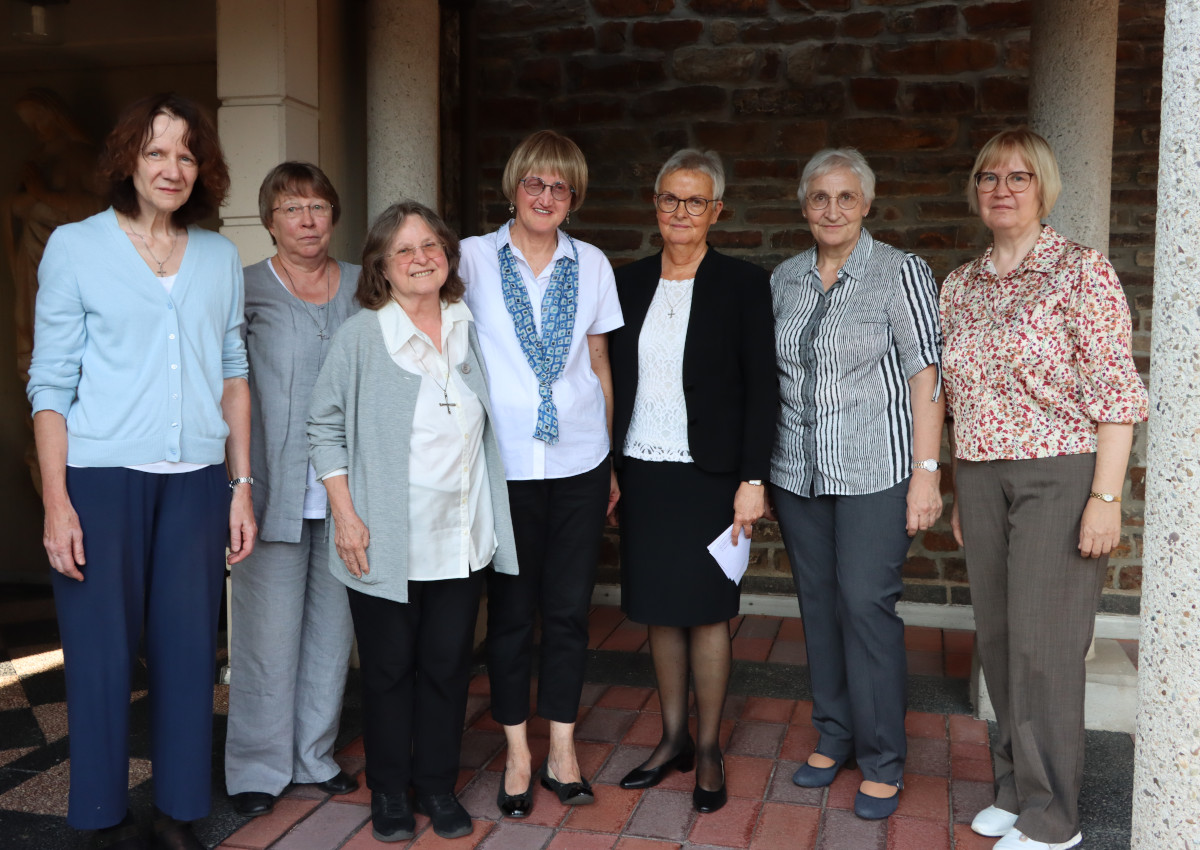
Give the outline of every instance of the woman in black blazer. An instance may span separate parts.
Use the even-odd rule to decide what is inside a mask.
[[[657,176],[654,198],[664,251],[616,270],[617,286],[626,325],[609,335],[614,388],[614,451],[622,495],[621,527],[622,607],[631,620],[647,624],[662,708],[663,738],[648,759],[620,782],[625,789],[655,786],[672,769],[687,771],[699,761],[693,803],[698,812],[716,811],[725,803],[724,769],[718,738],[731,661],[729,621],[739,610],[739,586],[728,579],[706,547],[724,532],[739,546],[749,546],[754,522],[763,515],[777,401],[769,274],[749,263],[721,255],[707,246],[706,235],[723,208],[724,172],[716,153],[685,149],[673,154]],[[688,672],[695,676],[698,747],[688,731]]]

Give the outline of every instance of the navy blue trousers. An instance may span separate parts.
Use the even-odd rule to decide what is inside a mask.
[[[67,489],[82,526],[85,560],[82,583],[53,572],[54,594],[64,655],[71,761],[68,824],[78,829],[98,829],[118,824],[128,809],[128,774],[131,677],[143,631],[148,672],[151,743],[155,804],[162,812],[180,820],[195,820],[209,813],[212,751],[212,708],[217,624],[224,570],[230,498],[224,465],[215,465],[188,473],[160,475],[119,468],[67,468]]]

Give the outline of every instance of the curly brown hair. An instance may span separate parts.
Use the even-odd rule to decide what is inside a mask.
[[[184,142],[198,161],[198,173],[189,198],[172,216],[172,224],[185,226],[207,218],[216,213],[227,197],[230,185],[230,178],[215,126],[204,110],[195,101],[172,92],[143,97],[128,105],[122,112],[106,140],[99,164],[99,174],[108,186],[108,199],[113,208],[128,216],[136,216],[140,209],[132,177],[136,170],[138,159],[151,135],[154,119],[161,114],[183,120],[187,126]]]
[[[362,256],[362,270],[359,278],[356,297],[361,307],[379,311],[392,296],[391,286],[386,276],[386,267],[394,237],[409,216],[419,216],[444,246],[448,267],[448,276],[439,293],[441,299],[447,303],[460,301],[466,289],[458,273],[461,254],[458,238],[435,211],[415,201],[405,200],[391,205],[375,219],[365,239]]]

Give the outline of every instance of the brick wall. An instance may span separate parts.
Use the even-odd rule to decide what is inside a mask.
[[[587,157],[591,174],[586,204],[572,216],[571,233],[604,249],[616,265],[644,255],[659,247],[651,200],[653,178],[666,156],[684,145],[715,149],[723,155],[728,175],[725,213],[710,235],[715,246],[769,268],[812,244],[794,193],[806,157],[824,146],[854,145],[864,152],[879,176],[876,201],[866,224],[877,238],[922,255],[940,278],[985,248],[988,233],[968,211],[962,190],[976,151],[997,129],[1026,122],[1031,2],[873,0],[477,0],[477,43],[478,79],[461,90],[463,102],[475,104],[481,205],[466,216],[464,228],[490,230],[508,218],[498,182],[507,156],[524,134],[546,126],[575,138]],[[1135,352],[1144,374],[1148,367],[1163,17],[1163,1],[1121,2],[1114,143],[1111,254],[1134,308]],[[970,602],[963,561],[945,522],[915,540],[906,569],[906,599],[927,602]],[[1138,430],[1122,546],[1113,558],[1103,608],[1136,612],[1141,575],[1144,435]],[[789,566],[775,527],[766,523],[756,537],[749,588],[783,590],[790,588]],[[614,536],[606,549],[606,575],[611,578],[617,560]],[[452,219],[463,216],[452,201],[447,206]]]

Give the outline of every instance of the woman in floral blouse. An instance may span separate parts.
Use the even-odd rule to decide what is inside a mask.
[[[1024,129],[1003,131],[986,143],[976,160],[967,198],[994,236],[993,245],[979,258],[954,271],[944,283],[939,304],[945,337],[943,364],[955,457],[956,502],[951,518],[955,536],[965,549],[977,627],[977,645],[1000,729],[994,750],[996,802],[975,816],[971,829],[986,836],[1002,836],[994,850],[1059,850],[1080,844],[1077,803],[1083,766],[1085,661],[1109,554],[1120,540],[1122,491],[1135,423],[1147,419],[1148,395],[1131,358],[1129,306],[1110,262],[1099,252],[1067,240],[1043,223],[1062,187],[1054,155],[1044,138]]]

